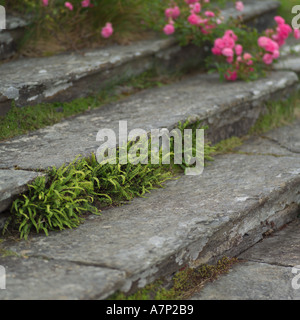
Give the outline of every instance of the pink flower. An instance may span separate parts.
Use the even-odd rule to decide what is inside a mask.
[[[166,25],[163,30],[166,35],[170,35],[174,33],[175,32],[175,28],[174,28],[173,24],[170,23]]]
[[[81,3],[82,7],[89,7],[90,5],[90,0],[83,0]]]
[[[206,11],[205,14],[206,17],[215,17],[215,16],[214,12],[210,11]]]
[[[267,53],[263,56],[263,62],[268,65],[272,64],[273,60],[273,56],[271,54]]]
[[[197,2],[197,4],[196,2],[193,6],[192,4],[192,8],[191,13],[196,13],[194,14],[200,13],[202,8],[201,9],[201,4]]]
[[[167,8],[165,11],[165,15],[167,18],[171,18],[173,13],[173,8]]]
[[[72,3],[68,2],[65,2],[65,7],[68,8],[71,12],[73,10],[73,6]]]
[[[225,47],[225,43],[223,39],[219,38],[217,39],[216,39],[214,43],[215,43],[215,47],[218,47],[220,49],[224,49]]]
[[[195,14],[194,13],[192,14],[188,17],[188,22],[193,25],[199,25],[201,21],[201,18]]]
[[[108,38],[112,35],[114,31],[111,23],[106,23],[105,27],[103,27],[101,33],[102,37],[107,38]]]
[[[252,55],[248,53],[245,53],[243,56],[243,58],[245,62],[248,66],[253,65],[253,61],[250,59],[252,59]]]
[[[268,42],[270,38],[263,36],[259,38],[258,41],[258,45],[263,48],[265,47]]]
[[[281,17],[279,16],[275,16],[274,19],[277,23],[278,25],[285,24],[285,20]]]
[[[239,45],[239,44],[235,46],[235,51],[238,56],[240,56],[242,54],[243,50],[243,49],[242,45]]]
[[[237,1],[235,5],[237,11],[243,11],[244,9],[244,5],[242,1]]]
[[[280,54],[280,51],[278,50],[274,50],[273,54],[272,55],[273,59],[275,59],[279,58]]]
[[[235,42],[233,38],[229,36],[226,35],[222,38],[224,43],[225,47],[233,49],[235,46]]]
[[[252,59],[252,55],[248,53],[245,53],[243,56],[244,60],[248,60]]]
[[[180,15],[181,11],[180,13],[180,8],[177,6],[173,8],[168,8],[165,10],[165,14],[167,18],[177,19]]]
[[[233,56],[228,56],[226,59],[227,62],[231,64],[232,64],[233,60],[234,60]]]
[[[237,42],[238,38],[232,30],[226,30],[224,35],[227,36],[231,37],[235,42],[236,40]]]
[[[300,39],[300,30],[299,29],[295,29],[294,31],[294,35],[295,39]]]
[[[212,49],[212,53],[215,55],[222,55],[222,50],[221,49],[217,47],[213,47]]]
[[[48,0],[42,0],[43,6],[48,6]]]
[[[173,9],[173,13],[172,18],[175,19],[176,19],[180,16],[181,12],[179,7],[177,6],[176,5]]]
[[[184,1],[188,4],[193,4],[199,2],[199,0],[186,0]]]
[[[234,55],[234,53],[232,49],[230,48],[225,48],[222,50],[222,54],[227,57],[233,57]]]
[[[263,37],[265,36],[258,38],[258,45],[263,48],[267,51],[271,52],[272,54],[275,50],[279,50],[279,46],[278,43],[267,37]]]
[[[227,70],[226,74],[224,75],[226,79],[226,80],[230,81],[234,81],[237,80],[237,73],[238,72],[234,71]]]

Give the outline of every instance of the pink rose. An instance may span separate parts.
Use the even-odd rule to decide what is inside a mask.
[[[90,5],[90,0],[83,0],[81,3],[82,7],[89,7]]]
[[[170,35],[174,33],[175,32],[175,28],[174,28],[173,24],[170,23],[166,25],[163,30],[166,35]]]
[[[71,12],[73,9],[73,5],[69,2],[65,2],[65,7],[69,9]]]
[[[243,11],[244,9],[244,5],[242,1],[237,1],[235,5],[237,11]]]
[[[237,73],[238,72],[234,71],[227,70],[226,74],[224,75],[226,79],[226,80],[230,81],[234,81],[237,80]]]
[[[271,54],[267,53],[263,56],[263,62],[268,65],[272,64],[273,60],[273,56]]]
[[[243,49],[242,45],[239,45],[239,44],[235,46],[235,51],[238,56],[240,56],[242,54],[243,50]]]
[[[233,57],[234,55],[234,53],[232,49],[230,48],[225,48],[222,50],[222,54],[227,57]]]
[[[201,18],[195,14],[194,13],[192,14],[188,17],[188,22],[193,25],[199,25],[201,21]]]
[[[300,39],[300,30],[299,29],[295,29],[294,31],[294,35],[295,39]]]
[[[285,24],[285,20],[281,17],[279,16],[275,16],[274,19],[277,23],[277,24],[281,25],[279,24]]]
[[[206,11],[205,14],[206,17],[215,17],[215,16],[214,12],[210,11]]]
[[[102,37],[107,38],[108,38],[112,35],[114,31],[111,23],[106,23],[105,27],[103,27],[101,33]]]

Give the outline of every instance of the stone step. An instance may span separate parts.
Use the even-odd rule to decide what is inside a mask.
[[[0,66],[0,72],[2,76],[0,80],[0,115],[4,115],[9,109],[13,99],[18,107],[42,102],[61,101],[67,101],[92,94],[100,90],[107,85],[142,73],[150,69],[156,68],[162,72],[171,72],[201,64],[208,48],[199,48],[194,46],[180,47],[174,38],[144,41],[127,46],[114,46],[103,49],[85,51],[80,53],[64,54],[51,57],[24,59],[7,63]],[[245,22],[255,24],[263,24],[265,29],[273,21],[269,16],[274,16],[279,5],[278,1],[266,0],[264,1],[251,1],[246,3],[244,15]],[[226,9],[222,12],[226,18],[239,15],[236,10]]]
[[[25,31],[25,27],[29,25],[29,20],[18,16],[8,15],[7,14],[6,21],[6,29],[2,30],[0,30],[0,60],[8,59],[9,58],[13,56],[16,52],[16,44],[18,40],[22,37]]]
[[[300,75],[300,45],[299,40],[294,39],[290,38],[286,45],[282,48],[281,56],[279,60],[274,66],[275,70],[288,70],[293,71],[299,75]]]
[[[247,250],[238,257],[240,261],[227,275],[223,276],[218,280],[205,286],[201,291],[192,296],[191,300],[300,300],[300,295],[299,284],[297,281],[299,272],[300,248],[300,236],[299,234],[300,220],[298,219],[289,224],[284,229],[274,233],[249,249]]]
[[[7,141],[0,142],[0,170],[11,170],[15,168],[32,171],[43,170],[53,166],[59,167],[72,162],[78,155],[89,156],[97,151],[101,143],[95,140],[99,129],[109,128],[118,134],[119,128],[119,121],[127,121],[128,132],[133,129],[140,128],[150,133],[151,129],[165,128],[172,130],[180,122],[201,120],[203,125],[208,124],[207,138],[214,143],[232,136],[241,136],[247,134],[258,118],[261,113],[265,111],[266,102],[272,99],[288,97],[298,85],[298,77],[292,72],[275,72],[262,79],[250,83],[242,82],[221,83],[217,74],[200,74],[170,85],[141,92],[119,102],[107,105],[59,123]],[[9,186],[14,189],[13,185]]]
[[[102,216],[89,216],[86,222],[77,229],[60,232],[51,232],[49,236],[34,236],[28,241],[15,242],[8,239],[0,244],[4,256],[0,256],[0,264],[6,268],[6,290],[0,290],[0,299],[104,299],[119,289],[125,291],[142,286],[161,276],[169,276],[174,272],[185,266],[197,266],[203,263],[210,263],[223,256],[236,256],[262,239],[264,234],[277,229],[296,218],[299,212],[300,190],[300,120],[293,124],[270,132],[266,136],[246,142],[236,153],[218,156],[204,171],[201,176],[182,176],[176,180],[168,181],[164,190],[155,190],[146,198],[139,198],[124,206],[103,211]]]

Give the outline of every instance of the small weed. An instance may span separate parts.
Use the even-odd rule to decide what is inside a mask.
[[[235,149],[239,147],[243,144],[243,139],[235,136],[232,137],[224,140],[223,140],[218,143],[214,146],[215,150],[215,151],[213,154],[214,156],[220,154],[225,154],[234,152]]]
[[[299,99],[299,91],[297,94],[293,95],[287,99],[282,101],[269,102],[266,107],[266,112],[260,116],[254,126],[250,129],[249,134],[251,135],[256,134],[260,134],[290,123],[296,119],[298,111],[300,106]]]

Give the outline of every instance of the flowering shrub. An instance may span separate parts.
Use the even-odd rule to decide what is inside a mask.
[[[300,39],[300,30],[293,30],[282,17],[277,16],[274,18],[277,24],[276,28],[267,30],[260,36],[256,30],[247,29],[245,26],[241,25],[241,18],[236,21],[232,19],[225,22],[218,9],[215,8],[211,5],[209,0],[177,0],[177,4],[173,1],[170,7],[165,9],[164,13],[165,21],[166,21],[162,31],[167,35],[176,35],[182,45],[193,43],[199,46],[203,46],[207,40],[214,45],[211,50],[212,54],[207,60],[209,65],[214,65],[219,72],[222,79],[233,81],[238,79],[249,80],[255,79],[263,75],[280,56],[280,49],[285,43],[287,38],[293,33],[296,39]],[[235,6],[236,10],[241,13],[244,9],[244,5],[242,1],[236,1]]]
[[[113,30],[114,31],[111,23],[107,22],[105,26],[102,29],[101,34],[103,38],[108,38],[113,34]],[[80,2],[79,7],[84,8],[93,8],[94,6],[94,5],[91,0],[80,0]],[[71,2],[64,2],[64,7],[71,11],[75,10],[74,9],[74,5],[73,4],[75,1]],[[49,4],[49,0],[41,0],[43,5],[43,6],[47,7]]]
[[[126,39],[128,33],[141,34],[140,40],[143,36],[142,30],[146,27],[162,32],[167,36],[175,36],[183,46],[192,43],[200,47],[212,46],[210,54],[206,59],[207,66],[218,70],[221,78],[231,81],[239,79],[246,80],[253,80],[264,75],[267,70],[271,69],[273,64],[280,56],[280,50],[287,38],[293,34],[296,39],[300,39],[300,31],[292,29],[281,16],[275,17],[276,26],[260,34],[254,29],[246,28],[242,23],[242,19],[230,19],[226,21],[217,5],[221,0],[154,0],[148,1],[140,0],[14,0],[14,4],[19,6],[35,8],[39,14],[36,25],[37,37],[44,40],[39,47],[42,53],[51,54],[60,50],[84,48],[90,45],[101,43],[114,35],[113,40],[119,40],[122,36]],[[244,6],[243,1],[230,0],[235,2],[236,13],[243,14]],[[0,5],[3,1],[6,5],[13,6],[11,0],[0,0]],[[30,51],[38,52],[35,46]],[[53,49],[50,44],[54,44]]]

